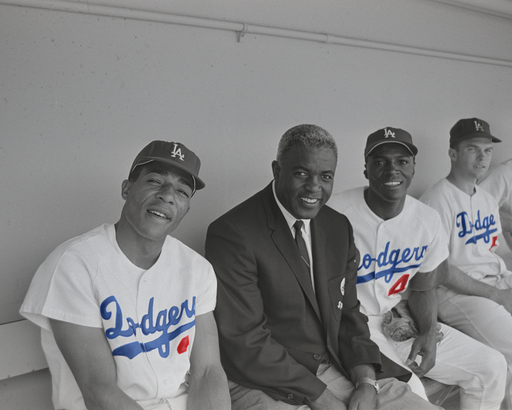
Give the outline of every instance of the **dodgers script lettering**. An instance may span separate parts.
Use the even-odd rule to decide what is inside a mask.
[[[169,346],[170,342],[189,329],[195,326],[195,307],[196,299],[194,296],[190,308],[188,299],[181,303],[181,307],[173,306],[171,308],[160,310],[155,317],[153,309],[154,298],[150,298],[147,312],[139,323],[135,322],[132,318],[128,317],[124,320],[122,309],[115,296],[110,296],[103,301],[100,306],[101,317],[105,320],[109,320],[113,317],[115,326],[106,329],[105,334],[108,339],[115,339],[119,337],[130,337],[135,336],[138,328],[145,335],[151,335],[157,333],[161,334],[150,342],[142,343],[136,341],[120,346],[113,350],[113,355],[127,356],[130,360],[141,353],[150,351],[157,349],[161,357],[166,358],[170,354]],[[178,325],[187,318],[192,320],[179,326]],[[176,327],[171,331],[168,330],[173,326]]]
[[[374,280],[384,279],[386,283],[390,283],[395,274],[401,274],[410,270],[419,268],[429,245],[414,248],[394,249],[390,250],[390,243],[388,240],[384,250],[377,255],[377,257],[373,257],[369,254],[365,254],[362,258],[358,271],[370,269],[375,262],[375,270],[357,277],[357,284],[365,283]],[[388,295],[394,294],[404,291],[407,287],[407,283],[409,278],[409,274],[403,274],[391,288]]]
[[[496,222],[493,214],[492,214],[481,219],[480,212],[478,210],[476,219],[473,224],[467,212],[462,212],[456,215],[456,226],[459,228],[458,235],[461,239],[471,234],[471,236],[465,243],[466,245],[471,243],[475,244],[482,239],[485,243],[489,243],[492,234],[497,232],[497,228],[490,229],[496,224]]]

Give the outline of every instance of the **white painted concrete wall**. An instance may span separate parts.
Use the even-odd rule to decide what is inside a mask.
[[[239,44],[234,32],[9,5],[0,0],[0,176],[0,324],[19,319],[17,312],[35,269],[56,245],[104,222],[116,222],[122,205],[120,186],[136,153],[152,139],[181,140],[202,158],[202,175],[208,186],[194,197],[191,211],[175,235],[201,253],[207,226],[212,220],[265,185],[271,178],[271,165],[279,138],[289,127],[301,123],[315,123],[332,132],[341,147],[335,190],[363,185],[363,151],[366,135],[383,126],[398,126],[411,132],[420,150],[411,194],[416,195],[448,172],[448,130],[460,117],[477,116],[489,121],[493,132],[505,141],[495,155],[496,162],[512,157],[512,67],[453,60],[246,33]],[[163,12],[311,32],[508,61],[512,61],[512,21],[428,0],[324,0],[320,3],[303,0],[264,1],[232,0],[172,2],[167,1],[111,0],[102,5],[139,7],[143,3]]]

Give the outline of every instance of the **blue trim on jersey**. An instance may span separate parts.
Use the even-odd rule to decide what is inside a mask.
[[[169,346],[169,342],[196,325],[196,319],[182,326],[169,333],[165,333],[153,341],[145,343],[133,342],[119,347],[113,350],[113,356],[124,356],[131,359],[142,353],[151,351],[158,348],[160,356],[164,358],[168,357],[170,351]],[[163,348],[167,345],[167,349]]]
[[[375,271],[369,273],[365,275],[359,276],[358,275],[356,284],[366,283],[372,280],[376,280],[386,276],[386,282],[390,281],[395,273],[400,273],[405,272],[410,269],[416,269],[420,267],[422,263],[415,265],[411,265],[402,268],[392,267],[386,270],[381,271],[376,274]]]

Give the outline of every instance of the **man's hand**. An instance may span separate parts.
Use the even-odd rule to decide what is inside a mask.
[[[413,342],[409,356],[406,363],[418,377],[422,377],[435,365],[436,355],[436,332],[432,333],[434,334],[420,335]],[[422,356],[421,366],[415,362],[417,355],[418,355]]]
[[[365,383],[361,383],[357,389],[355,389],[350,398],[348,410],[375,410],[377,407],[377,394],[375,388],[369,384]]]

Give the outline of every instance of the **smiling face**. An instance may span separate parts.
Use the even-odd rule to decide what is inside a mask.
[[[167,235],[174,231],[188,211],[193,191],[193,182],[191,176],[179,169],[155,163],[144,166],[136,181],[125,180],[122,185],[122,196],[125,202],[119,223],[121,229],[117,232],[123,232],[136,241],[145,241],[163,243]]]
[[[493,148],[493,144],[489,138],[480,137],[465,140],[460,142],[457,147],[449,150],[449,155],[452,161],[452,168],[459,175],[476,180],[484,176],[489,168],[492,157]]]
[[[328,200],[332,193],[336,163],[335,153],[329,148],[309,148],[293,146],[281,160],[272,163],[276,194],[282,205],[297,219],[311,219],[315,217],[321,208]]]
[[[414,174],[414,158],[407,148],[399,144],[385,144],[376,148],[366,159],[365,171],[365,175],[369,181],[368,200],[370,207],[375,206],[381,207],[386,206],[396,206],[403,207],[406,195]]]

